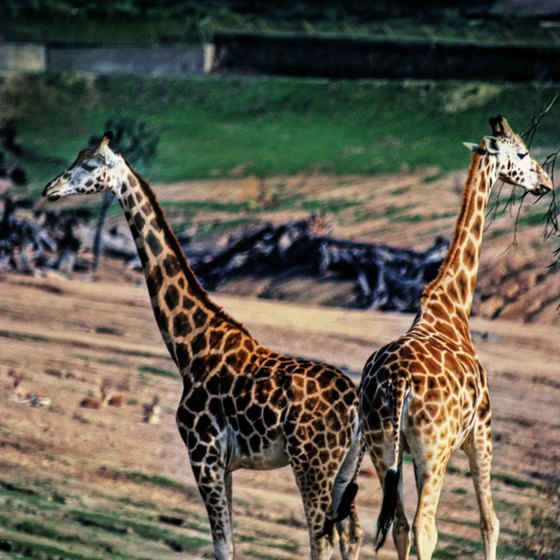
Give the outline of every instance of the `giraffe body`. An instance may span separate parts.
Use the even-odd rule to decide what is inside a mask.
[[[490,401],[486,373],[473,347],[468,321],[476,282],[486,207],[491,186],[500,179],[539,195],[552,188],[552,181],[529,153],[523,142],[511,129],[504,118],[490,119],[494,136],[484,138],[480,144],[469,146],[474,152],[452,243],[436,279],[425,288],[421,303],[421,310],[407,333],[374,353],[365,364],[360,390],[360,409],[363,437],[383,488],[383,502],[378,524],[376,549],[380,548],[391,525],[399,559],[408,559],[411,540],[411,529],[404,512],[404,500],[401,474],[403,453],[409,453],[413,459],[418,497],[418,504],[413,524],[416,549],[420,560],[430,560],[437,542],[435,516],[447,463],[452,452],[461,448],[468,457],[480,511],[480,526],[486,560],[495,559],[499,525],[492,503],[490,476],[492,454]]]
[[[357,559],[362,536],[353,502],[357,472],[362,453],[358,415],[358,396],[354,383],[333,366],[284,356],[259,344],[244,327],[215,304],[198,282],[166,220],[153,191],[122,157],[108,147],[110,136],[106,134],[96,150],[83,150],[71,167],[47,185],[43,194],[53,201],[67,195],[112,191],[122,207],[132,233],[144,271],[155,318],[165,343],[182,376],[183,390],[176,416],[178,428],[189,454],[193,472],[207,511],[212,532],[215,557],[219,560],[231,560],[234,556],[232,528],[232,472],[238,468],[271,469],[287,465],[292,467],[302,497],[310,534],[312,560],[326,560],[331,557],[336,537],[331,527],[336,524],[343,559]]]

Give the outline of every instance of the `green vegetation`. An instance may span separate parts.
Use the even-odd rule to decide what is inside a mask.
[[[169,478],[158,475],[150,475],[136,471],[109,471],[114,475],[137,482],[154,484],[164,488],[168,488],[186,492],[188,492],[188,487],[185,485]],[[107,469],[103,469],[106,473]]]
[[[149,551],[166,549],[176,552],[188,552],[211,546],[207,524],[199,523],[196,517],[192,520],[187,518],[181,528],[174,529],[163,526],[153,505],[126,507],[125,511],[116,509],[109,511],[83,505],[80,498],[72,497],[73,509],[67,507],[67,499],[44,488],[44,484],[39,481],[32,487],[23,487],[7,482],[0,481],[0,502],[1,506],[0,523],[3,530],[0,539],[0,550],[9,553],[8,558],[35,558],[43,560],[57,560],[61,558],[72,560],[91,560],[109,558],[139,560],[155,556]],[[128,552],[131,546],[140,551],[147,551],[141,557]],[[145,477],[152,482],[165,482],[157,477]],[[40,516],[39,512],[48,512],[47,516]],[[133,479],[137,480],[135,473],[131,473]],[[192,532],[186,535],[184,529]],[[81,508],[76,509],[76,502]],[[178,490],[183,489],[176,484]]]
[[[536,560],[557,560],[560,547],[560,533],[558,529],[560,522],[560,511],[558,507],[558,503],[560,496],[560,479],[555,477],[545,483],[540,492],[542,500],[540,504],[532,504],[531,509],[531,518],[521,525],[515,544],[528,556]]]
[[[38,195],[40,188],[68,165],[92,134],[101,134],[108,117],[138,115],[160,138],[159,150],[149,166],[136,165],[150,182],[166,182],[189,179],[227,176],[234,174],[265,176],[319,171],[335,174],[374,174],[436,166],[443,172],[465,167],[469,156],[460,141],[477,141],[489,131],[487,116],[503,112],[518,131],[528,125],[533,115],[554,96],[558,88],[542,84],[496,84],[447,82],[373,81],[332,81],[316,79],[225,77],[153,78],[116,76],[69,75],[11,76],[0,82],[0,114],[17,125],[25,152],[22,165],[29,174],[32,193]],[[560,108],[557,104],[542,122],[534,142],[541,159],[556,147]],[[245,203],[221,205],[218,201],[216,209],[233,213],[249,209]]]
[[[176,379],[180,378],[180,375],[176,372],[166,370],[152,366],[143,364],[138,367],[139,373],[149,373],[154,375]]]
[[[538,483],[511,475],[503,473],[492,473],[492,479],[501,481],[506,485],[521,489],[525,489],[530,488],[540,490],[543,486],[539,483]]]
[[[448,534],[441,532],[439,534],[439,540],[441,538],[442,546],[437,548],[433,557],[440,559],[453,559],[460,556],[477,557],[482,554],[482,545],[479,540],[474,540],[452,534]]]
[[[97,527],[106,531],[124,535],[133,533],[144,539],[164,542],[175,551],[191,550],[200,548],[209,545],[211,541],[205,538],[180,535],[170,530],[162,528],[154,524],[140,522],[125,518],[121,515],[108,514],[100,512],[86,513],[75,511],[70,514],[72,518],[82,525]]]
[[[250,3],[228,0],[146,2],[142,0],[87,1],[71,0],[5,0],[0,5],[0,33],[9,41],[18,40],[93,43],[141,43],[146,44],[209,40],[216,31],[237,31],[267,33],[304,33],[310,35],[321,35],[352,37],[366,37],[396,41],[458,41],[476,44],[489,43],[504,45],[525,43],[534,44],[559,44],[560,37],[554,28],[541,28],[536,21],[510,18],[505,26],[502,21],[461,18],[458,7],[453,15],[453,3],[441,14],[441,2],[428,2],[415,18],[399,16],[398,5],[389,11],[376,3],[362,3],[359,8],[339,1]]]

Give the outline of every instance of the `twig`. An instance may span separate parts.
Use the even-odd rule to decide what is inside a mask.
[[[552,108],[559,96],[555,95],[549,103],[545,107],[544,105],[532,116],[531,123],[527,127],[521,134],[527,146],[529,148],[533,140],[538,127],[540,123],[544,117]]]

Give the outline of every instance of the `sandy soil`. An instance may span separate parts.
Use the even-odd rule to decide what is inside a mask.
[[[204,511],[194,485],[186,454],[175,429],[174,412],[180,393],[180,380],[163,374],[174,370],[153,320],[145,286],[105,279],[118,273],[115,269],[89,281],[2,275],[0,309],[0,343],[2,348],[0,370],[0,482],[4,491],[0,496],[0,508],[11,515],[0,538],[0,558],[26,557],[2,551],[2,539],[28,539],[36,547],[54,542],[64,551],[83,554],[83,558],[120,557],[101,552],[99,542],[109,543],[127,558],[211,558],[209,544],[175,553],[165,539],[146,539],[136,528],[123,537],[114,529],[100,527],[91,538],[75,512],[119,515],[119,519],[140,519],[151,526],[208,540]],[[495,420],[495,499],[502,526],[502,557],[528,557],[520,548],[521,535],[530,535],[529,517],[551,515],[540,488],[559,473],[560,421],[557,404],[560,393],[557,360],[560,337],[551,327],[475,318],[472,323],[478,349],[489,372]],[[345,369],[358,381],[360,369],[370,352],[408,328],[410,316],[297,305],[217,294],[215,298],[262,342],[287,353],[328,361]],[[236,541],[240,558],[306,558],[307,537],[299,498],[289,468],[268,472],[238,471],[234,478]],[[476,506],[465,459],[460,453],[452,458],[439,511],[440,557],[471,558],[479,554]],[[361,558],[371,557],[372,536],[380,495],[370,462],[365,460],[360,478],[359,509],[367,537]],[[78,404],[86,394],[96,392],[103,378],[110,378],[116,390],[125,396],[128,407],[84,410]],[[49,409],[10,401],[9,369],[25,374],[21,389],[52,398]],[[158,394],[164,408],[160,425],[142,424],[142,405]],[[48,525],[60,517],[65,523],[55,538],[26,533],[24,521]],[[26,507],[18,491],[34,491],[38,498],[47,497],[50,508]],[[410,464],[404,467],[409,511],[413,510],[414,494]],[[182,529],[161,520],[161,514],[184,520]],[[379,557],[395,558],[392,542]]]
[[[174,413],[182,387],[154,322],[142,276],[107,258],[99,272],[89,278],[0,274],[0,558],[146,559],[211,558],[207,521],[175,424]],[[554,246],[542,240],[542,224],[521,226],[516,250],[511,249],[513,218],[506,215],[497,218],[486,233],[472,330],[479,353],[489,373],[494,417],[494,489],[496,508],[502,524],[500,558],[533,558],[538,547],[558,547],[554,502],[557,498],[560,457],[559,364],[560,282],[546,270]],[[435,170],[372,178],[309,176],[221,180],[154,186],[162,201],[252,201],[243,216],[251,224],[255,220],[279,222],[308,215],[295,202],[347,202],[328,214],[336,236],[423,249],[438,235],[451,236],[465,174],[440,177]],[[286,303],[256,298],[270,288],[270,279],[255,278],[228,283],[213,297],[247,326],[259,341],[286,353],[330,362],[346,370],[357,383],[364,362],[371,352],[408,329],[412,316],[317,306],[336,301],[342,287],[332,282],[317,283],[291,278],[273,286]],[[306,559],[308,547],[302,507],[289,468],[268,472],[239,471],[234,475],[235,529],[238,558]],[[436,558],[481,558],[476,504],[465,457],[457,453],[450,462],[438,514],[440,537]],[[361,558],[370,558],[380,492],[368,458],[361,469],[358,505],[366,536]],[[95,395],[106,377],[128,406],[89,411],[78,406],[86,395]],[[11,371],[25,375],[19,390],[51,398],[49,408],[11,401]],[[233,216],[220,209],[201,212],[191,221],[194,234]],[[142,407],[156,395],[161,399],[162,413],[159,425],[142,423]],[[405,463],[406,502],[412,519],[415,496],[411,466]],[[184,209],[165,206],[176,228],[184,218]],[[392,543],[387,544],[379,558],[396,558]],[[210,242],[223,243],[223,234],[209,237]],[[121,215],[110,217],[110,225],[122,223]]]

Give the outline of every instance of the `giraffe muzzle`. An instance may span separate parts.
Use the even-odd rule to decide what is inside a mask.
[[[554,184],[552,180],[547,173],[542,169],[538,175],[538,179],[539,183],[538,186],[531,190],[532,194],[539,196],[551,191],[554,189]]]

